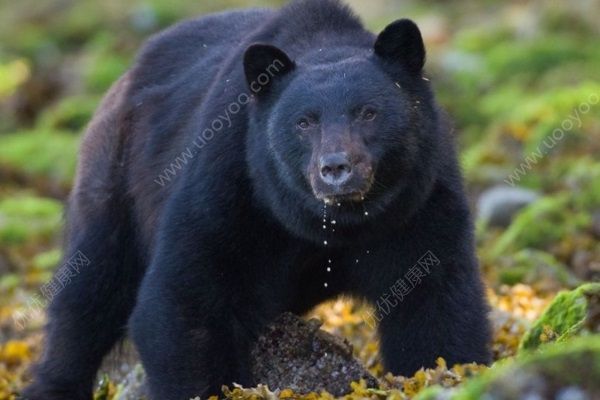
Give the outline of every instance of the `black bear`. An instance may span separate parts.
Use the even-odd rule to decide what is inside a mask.
[[[114,345],[129,332],[140,354],[153,400],[176,400],[219,393],[222,384],[237,383],[253,385],[248,351],[264,326],[285,311],[302,314],[323,300],[346,294],[375,305],[384,364],[391,373],[408,375],[444,356],[448,363],[489,362],[487,306],[475,256],[471,220],[450,129],[445,124],[423,71],[425,50],[419,29],[411,20],[401,19],[389,25],[377,36],[367,31],[347,7],[334,0],[299,0],[278,10],[256,9],[210,15],[180,24],[150,39],[132,67],[111,89],[91,122],[82,144],[76,182],[69,202],[65,263],[76,253],[90,261],[57,293],[50,306],[44,353],[23,396],[28,400],[90,399],[97,368]]]

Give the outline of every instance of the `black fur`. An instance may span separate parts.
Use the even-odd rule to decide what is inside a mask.
[[[382,318],[379,328],[384,365],[395,374],[411,374],[423,366],[432,366],[439,355],[452,362],[489,362],[487,311],[475,256],[471,222],[451,135],[441,117],[428,84],[420,75],[425,54],[418,29],[406,21],[390,25],[378,39],[366,30],[349,10],[334,0],[299,0],[279,10],[232,11],[185,22],[150,39],[132,68],[111,90],[88,129],[82,147],[77,181],[70,200],[67,257],[79,250],[91,261],[54,300],[49,311],[46,351],[24,396],[28,400],[90,399],[93,381],[103,357],[126,332],[127,323],[148,374],[153,399],[176,400],[218,393],[223,383],[255,384],[249,373],[249,348],[265,324],[284,311],[302,313],[326,299],[345,294],[376,303],[429,250],[441,261],[418,285]],[[330,190],[319,181],[317,165],[323,153],[341,150],[351,155],[356,172],[348,187],[365,195],[364,202],[344,202],[329,207],[330,218],[336,219],[335,232],[322,229],[323,201],[316,198]],[[156,180],[186,148],[191,156],[171,180]],[[263,86],[251,86],[271,59],[283,62]],[[235,103],[241,107],[209,138],[206,130]],[[250,101],[239,94],[256,94]],[[331,258],[332,272],[325,271]]]

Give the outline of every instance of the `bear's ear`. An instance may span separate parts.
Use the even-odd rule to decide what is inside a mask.
[[[375,54],[387,61],[400,64],[408,71],[415,74],[421,71],[425,62],[425,49],[420,30],[414,22],[408,19],[400,19],[388,25],[379,35],[375,43],[374,48]]]
[[[275,79],[288,73],[295,68],[295,64],[290,59],[285,52],[274,46],[265,44],[253,44],[246,49],[243,60],[245,74],[247,82],[252,92],[259,97],[268,93],[272,83]]]

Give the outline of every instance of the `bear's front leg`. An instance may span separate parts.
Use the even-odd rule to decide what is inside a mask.
[[[233,296],[221,283],[220,276],[211,273],[205,258],[204,264],[188,264],[186,260],[196,260],[194,256],[175,252],[181,257],[180,263],[185,264],[185,269],[169,263],[160,263],[162,268],[151,268],[141,288],[138,303],[130,321],[131,333],[147,373],[151,400],[185,400],[198,396],[203,398],[220,393],[222,384],[238,383],[247,385],[252,384],[249,369],[249,351],[253,338],[247,327],[254,324],[250,319],[255,313],[242,312],[238,313],[231,301]],[[247,325],[239,319],[238,314],[248,319]],[[169,257],[158,257],[159,263]]]
[[[185,230],[175,223],[165,224],[159,237],[152,261],[141,285],[136,306],[130,320],[131,336],[138,350],[147,373],[151,400],[185,400],[198,396],[203,398],[220,393],[222,385],[236,383],[251,385],[249,352],[263,315],[261,307],[245,289],[253,287],[250,261],[235,229],[223,229],[230,233],[228,242],[223,242],[220,236],[211,231],[211,225],[207,224],[188,208],[174,207],[166,221],[186,220]]]
[[[449,365],[474,362],[486,364],[490,362],[490,332],[487,317],[488,308],[476,264],[468,261],[440,257],[439,261],[432,253],[427,253],[424,258],[431,257],[437,261],[432,263],[430,258],[425,262],[421,261],[405,271],[396,281],[391,283],[388,292],[373,300],[379,325],[381,352],[386,369],[395,374],[411,376],[422,367],[434,367],[437,357],[443,357]]]
[[[222,385],[236,383],[251,385],[248,356],[251,339],[241,324],[218,298],[201,305],[195,312],[196,316],[191,316],[196,302],[189,303],[187,308],[178,302],[177,294],[166,288],[155,292],[156,297],[149,296],[147,291],[136,309],[131,321],[132,335],[147,373],[151,399],[156,400],[185,400],[199,396],[203,398],[220,393]]]

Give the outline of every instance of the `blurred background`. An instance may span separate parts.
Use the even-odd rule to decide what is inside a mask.
[[[427,75],[454,124],[473,209],[477,216],[478,252],[493,310],[495,359],[514,358],[523,348],[559,338],[574,325],[572,309],[582,291],[571,291],[573,297],[556,321],[541,313],[559,292],[600,280],[600,0],[557,1],[438,1],[346,0],[372,30],[378,31],[391,21],[404,16],[414,19],[421,27],[428,50]],[[74,175],[79,139],[104,92],[130,65],[141,43],[151,34],[179,20],[228,8],[283,5],[281,0],[221,0],[206,2],[195,0],[0,0],[0,399],[13,399],[28,377],[27,368],[39,352],[46,300],[42,289],[59,263],[63,207]],[[362,307],[343,300],[319,307],[314,313],[324,319],[326,328],[350,338],[360,359],[380,377],[383,371],[376,356],[377,340],[361,319]],[[416,378],[387,377],[390,386],[398,389],[398,398],[409,398],[431,383],[460,384],[464,371],[454,370],[455,381],[448,381],[447,366],[439,365],[438,370]],[[592,298],[588,288],[585,300],[586,330],[595,340],[591,347],[600,350],[597,333],[600,322],[600,290]],[[118,378],[102,380],[96,399],[112,399],[118,386]],[[596,326],[588,320],[596,314]]]

